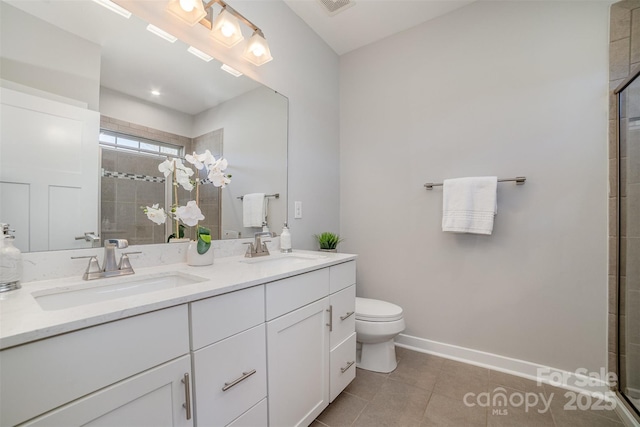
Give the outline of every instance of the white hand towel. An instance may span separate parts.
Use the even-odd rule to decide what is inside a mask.
[[[449,179],[443,181],[443,210],[442,227],[443,231],[470,233],[488,235],[492,233],[494,217],[497,212],[497,177],[471,177],[467,178]]]
[[[265,214],[264,207],[265,193],[253,193],[251,194],[244,195],[243,200],[243,227],[262,227]]]

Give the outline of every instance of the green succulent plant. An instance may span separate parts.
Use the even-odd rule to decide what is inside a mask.
[[[325,232],[313,236],[317,239],[320,249],[336,249],[337,245],[344,240],[337,234],[329,232]]]

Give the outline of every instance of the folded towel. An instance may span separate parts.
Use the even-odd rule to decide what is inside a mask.
[[[471,178],[448,179],[443,181],[443,212],[442,227],[443,231],[470,233],[489,235],[492,233],[494,217],[497,212],[497,177],[469,177]]]
[[[244,195],[243,200],[243,227],[262,227],[265,216],[265,193],[253,193],[251,194]]]

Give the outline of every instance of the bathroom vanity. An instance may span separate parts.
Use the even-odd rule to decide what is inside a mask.
[[[76,278],[29,283],[0,300],[0,350],[1,382],[0,425],[66,425],[277,426],[308,425],[355,378],[355,255],[297,252],[252,260],[239,257],[220,258],[210,267],[189,267],[180,263],[138,270],[135,276],[142,290],[149,277],[184,276],[192,280],[170,282],[164,290],[144,290],[124,298],[105,296],[103,301],[84,303],[84,298],[97,287],[117,294],[131,283],[108,278],[84,283]],[[52,298],[64,301],[51,305]]]

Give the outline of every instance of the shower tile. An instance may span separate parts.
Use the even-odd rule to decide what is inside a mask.
[[[617,314],[618,309],[617,304],[617,275],[609,275],[608,284],[608,299],[609,303],[608,308],[608,312],[612,314]]]
[[[621,271],[626,271],[627,284],[631,285],[637,283],[638,278],[640,278],[640,262],[626,262],[622,259],[621,261]],[[624,256],[628,260],[640,260],[640,238],[636,237],[626,237],[626,254],[621,253],[621,257]],[[621,240],[621,247],[625,249],[625,246]],[[622,269],[623,264],[627,268]]]
[[[611,6],[610,13],[611,24],[610,27],[610,41],[614,41],[620,39],[630,36],[631,28],[631,11],[627,8],[621,7],[616,4]]]
[[[630,47],[630,38],[624,38],[610,43],[609,54],[610,72],[609,76],[610,80],[623,79],[627,77],[629,73],[629,69],[630,59],[629,55]]]
[[[609,248],[608,252],[609,264],[609,272],[616,274],[617,270],[617,257],[616,255],[617,251],[616,246],[617,248],[617,241],[616,237],[609,237]]]
[[[628,227],[627,222],[628,214],[627,205],[628,201],[627,197],[619,197],[620,209],[620,213],[619,217],[620,221],[620,229],[619,227],[620,236],[626,237],[628,232]]]
[[[608,371],[615,374],[619,376],[617,365],[617,354],[613,352],[609,352],[608,355]]]
[[[136,194],[136,188],[137,182],[133,180],[129,179],[117,179],[115,188],[116,192],[116,199],[118,203],[125,202],[135,202]]]
[[[154,204],[159,204],[159,206],[164,207],[165,206],[164,199],[164,184],[160,183],[137,181],[136,184],[136,204],[139,206],[151,206]]]
[[[467,426],[471,427],[476,426],[486,426],[487,420],[487,409],[476,405],[472,407],[465,405],[463,401],[444,396],[437,394],[433,394],[429,401],[422,424],[423,427],[450,427]]]
[[[619,146],[620,151],[619,154],[620,158],[627,157],[627,142],[629,134],[628,125],[628,119],[622,118],[620,121],[620,127],[619,135],[620,137]],[[634,131],[634,135],[638,133],[638,131]],[[615,144],[616,140],[614,140],[614,147],[618,144]],[[618,156],[613,156],[614,158]]]
[[[618,328],[617,319],[617,314],[608,314],[608,337],[615,337],[617,334],[617,326]],[[614,339],[610,339],[608,345],[608,351],[613,352],[617,351],[617,340]]]
[[[108,149],[103,149],[101,154],[102,168],[109,171],[115,171],[117,156],[116,151]]]
[[[618,342],[616,339],[616,344],[620,344],[619,345],[619,351],[621,355],[626,355],[626,341],[627,343],[626,334],[626,315],[619,315],[619,335],[622,339]],[[618,347],[616,347],[612,352],[618,352]]]
[[[618,164],[618,159],[609,159],[609,196],[612,197],[616,196],[618,192],[618,170],[617,172]]]
[[[615,119],[610,119],[609,122],[608,131],[609,151],[609,159],[617,158],[617,145],[612,141],[617,141],[618,133],[618,121]]]
[[[102,204],[106,201],[115,201],[115,196],[116,192],[115,190],[116,182],[116,178],[102,177],[101,180],[101,190],[100,197]]]
[[[609,236],[616,236],[618,232],[618,224],[617,203],[617,199],[613,197],[609,197]]]
[[[640,10],[636,9],[632,10],[631,27],[631,35],[630,58],[631,63],[640,61]]]
[[[145,239],[151,242],[153,237],[153,224],[150,220],[148,224],[137,224],[135,228],[135,235],[136,239],[141,240]]]

